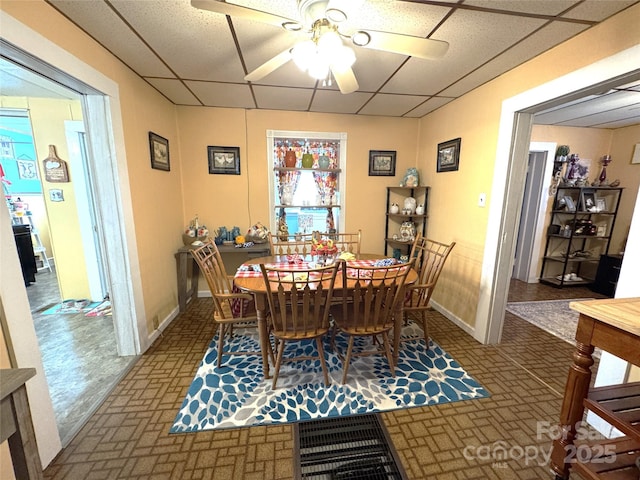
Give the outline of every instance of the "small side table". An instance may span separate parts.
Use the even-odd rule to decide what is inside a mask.
[[[177,282],[179,313],[184,312],[189,301],[197,297],[198,289],[199,267],[190,252],[195,246],[183,246],[176,252],[175,256],[177,264]],[[266,256],[270,255],[270,247],[269,243],[261,243],[249,247],[237,248],[232,245],[219,245],[218,248],[225,262],[225,266],[229,275],[234,274],[236,269],[245,261],[248,259]]]
[[[36,370],[32,368],[25,368],[21,369],[0,369],[0,442],[8,441],[13,465],[16,478],[22,480],[43,479],[42,466],[37,446],[25,385],[26,381],[36,374]]]
[[[179,310],[180,313],[184,312],[188,302],[197,296],[199,272],[199,267],[189,251],[195,247],[189,246],[183,246],[175,254],[177,265],[177,287]]]

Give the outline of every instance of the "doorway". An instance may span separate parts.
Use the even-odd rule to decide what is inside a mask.
[[[492,344],[500,341],[509,284],[512,275],[515,246],[514,234],[517,230],[522,204],[526,163],[522,159],[527,157],[530,145],[531,127],[535,113],[554,106],[559,106],[599,91],[629,82],[640,77],[640,73],[634,60],[640,52],[640,46],[636,46],[554,80],[504,101],[500,123],[495,168],[494,189],[501,192],[491,204],[485,247],[485,264],[483,270],[487,272],[484,288],[479,299],[474,337],[480,342]],[[636,218],[640,212],[635,212]]]
[[[23,87],[2,88],[4,102],[18,104],[25,101],[25,109],[11,110],[25,116],[25,128],[20,130],[22,142],[28,138],[34,153],[33,164],[37,166],[46,155],[42,150],[42,138],[58,145],[58,152],[64,151],[70,182],[50,183],[42,173],[35,178],[39,193],[21,199],[26,202],[29,221],[42,226],[46,233],[47,248],[43,250],[41,261],[49,260],[50,268],[38,268],[35,282],[27,286],[27,295],[57,427],[63,446],[67,445],[111,390],[128,370],[136,356],[118,356],[113,318],[109,311],[109,286],[102,260],[102,235],[95,210],[91,179],[88,168],[84,122],[65,120],[57,113],[82,109],[78,93],[62,93],[62,86],[52,87],[49,80],[35,77],[29,72],[0,59],[0,66],[6,74],[23,82]],[[17,181],[6,186],[7,193],[14,197],[23,191]],[[27,162],[16,153],[15,158],[3,157],[3,162]],[[77,244],[82,251],[72,248],[71,261],[64,251]],[[85,274],[89,287],[73,285],[75,277],[83,286]],[[34,246],[40,240],[40,234],[33,233]],[[40,97],[33,97],[35,83]],[[14,222],[27,217],[19,217],[13,212]],[[9,142],[19,141],[7,136]],[[86,292],[81,297],[77,291]]]

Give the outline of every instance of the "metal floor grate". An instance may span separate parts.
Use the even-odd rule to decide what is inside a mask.
[[[386,430],[378,414],[367,414],[348,417],[340,417],[296,423],[294,429],[294,437],[297,453],[296,478],[320,480],[368,480],[387,479],[406,480],[406,475],[397,457]]]

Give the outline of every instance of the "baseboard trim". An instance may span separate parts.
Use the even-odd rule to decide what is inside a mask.
[[[171,323],[174,319],[178,317],[179,313],[179,308],[177,305],[163,320],[159,325],[157,329],[151,332],[151,333],[147,338],[148,343],[145,351],[157,340],[162,333]]]
[[[465,322],[459,317],[454,314],[436,302],[432,300],[431,305],[434,309],[440,313],[457,326],[470,335],[475,338],[475,328],[471,326]]]

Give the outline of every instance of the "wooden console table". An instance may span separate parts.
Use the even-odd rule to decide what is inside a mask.
[[[594,346],[640,367],[640,298],[571,302],[570,307],[580,313],[576,336],[577,346],[567,380],[560,418],[561,436],[553,441],[551,456],[551,466],[557,480],[569,478],[569,469],[573,469],[585,479],[639,480],[640,471],[636,465],[640,452],[640,382],[589,389]],[[622,432],[625,436],[609,440],[587,441],[576,439],[576,428],[583,419],[585,409],[590,410]]]
[[[197,296],[198,288],[199,269],[195,260],[190,253],[194,246],[183,246],[175,254],[177,265],[177,283],[179,312],[184,312],[188,302]],[[251,247],[237,248],[232,245],[217,245],[225,263],[225,267],[229,275],[233,275],[239,266],[248,258],[252,258],[270,255],[270,247],[268,242],[261,244],[255,244]],[[239,256],[238,260],[234,261],[235,256]]]
[[[43,473],[30,412],[25,384],[27,380],[34,376],[36,372],[35,368],[25,368],[23,369],[0,369],[0,376],[0,442],[8,441],[15,475],[18,480],[43,479]]]

